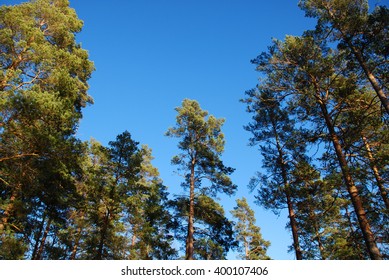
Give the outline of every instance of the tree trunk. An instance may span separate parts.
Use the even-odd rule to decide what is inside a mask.
[[[373,73],[367,64],[360,50],[355,47],[351,41],[351,39],[346,33],[342,26],[338,24],[334,25],[340,32],[343,38],[347,44],[349,48],[357,60],[376,93],[380,100],[387,114],[389,115],[389,101],[382,88],[379,84]],[[331,10],[332,9],[326,8],[335,23],[337,19],[335,15]]]
[[[186,260],[192,260],[194,259],[193,254],[194,256],[194,199],[195,193],[194,195],[195,182],[194,171],[195,173],[194,167],[195,169],[195,162],[193,159],[191,167],[190,182],[190,190],[189,205],[188,226],[188,230],[186,244]]]
[[[46,218],[46,217],[45,213],[42,218],[42,220],[39,229],[38,233],[35,236],[35,243],[31,258],[32,260],[36,260],[38,258],[36,258],[38,253],[40,241]]]
[[[77,236],[75,242],[73,246],[71,255],[69,259],[71,260],[75,260],[78,248],[82,233],[82,229],[80,226],[77,230]]]
[[[245,260],[250,260],[249,251],[249,244],[247,240],[246,241],[246,237],[244,237],[244,241],[245,253]]]
[[[366,149],[371,168],[373,171],[380,193],[381,196],[385,204],[387,210],[389,210],[389,200],[387,192],[384,185],[382,177],[380,175],[378,168],[375,164],[373,155],[368,141],[366,137],[362,135],[362,139]]]
[[[365,242],[371,259],[376,260],[381,260],[382,256],[379,250],[375,241],[375,238],[368,221],[366,215],[357,187],[355,185],[349,170],[348,164],[345,155],[344,155],[342,146],[335,131],[334,126],[330,117],[326,106],[323,101],[320,97],[320,92],[317,84],[315,84],[316,90],[316,95],[315,93],[316,100],[320,107],[333,145],[337,156],[338,161],[342,171],[343,178],[345,183],[358,219],[359,224],[362,231]]]
[[[356,49],[355,48],[350,41],[351,40],[346,40],[346,41],[353,53],[364,72],[376,93],[380,100],[387,114],[389,115],[389,101],[382,88],[372,72],[368,66],[361,53]]]
[[[351,215],[349,211],[348,212],[348,207],[347,205],[344,207],[349,229],[353,238],[353,240],[355,240],[357,235],[357,233],[353,226],[354,224],[351,218]],[[359,243],[358,242],[354,242],[353,247],[355,247],[357,252],[359,256],[359,259],[362,260],[366,259],[366,257],[367,251],[362,249]]]
[[[319,231],[319,226],[317,223],[317,217],[313,211],[311,211],[311,215],[314,225],[313,224],[314,230],[315,231],[314,234],[315,234],[314,239],[317,242],[320,254],[321,260],[325,260],[326,259],[325,254],[325,249],[323,245]]]
[[[293,246],[295,251],[297,261],[298,260],[303,260],[302,252],[299,243],[298,232],[298,228],[293,207],[293,205],[290,194],[290,190],[287,190],[286,193],[287,203],[289,215],[290,223],[292,231],[293,242]],[[289,186],[286,187],[289,188]]]
[[[43,234],[42,238],[40,242],[40,245],[36,255],[34,259],[36,260],[40,260],[42,258],[42,254],[44,249],[46,240],[49,232],[50,230],[51,223],[51,219],[49,219],[46,225],[45,230]]]
[[[293,245],[295,252],[297,260],[303,260],[302,252],[299,244],[298,231],[298,227],[293,206],[293,204],[290,191],[290,187],[289,182],[287,176],[286,164],[284,160],[284,156],[276,127],[275,123],[273,123],[273,131],[275,135],[276,140],[276,144],[278,152],[278,156],[280,161],[282,177],[284,185],[285,190],[284,192],[286,197],[289,217],[292,234],[293,240]]]
[[[107,208],[105,215],[104,214],[103,224],[100,230],[100,238],[99,242],[98,249],[95,259],[100,260],[104,259],[103,258],[103,251],[107,233],[108,229],[109,219],[109,212]]]

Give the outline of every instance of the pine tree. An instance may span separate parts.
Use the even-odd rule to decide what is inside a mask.
[[[320,131],[324,128],[327,132],[325,139],[331,144],[344,180],[345,186],[355,211],[359,226],[362,232],[369,255],[373,259],[381,259],[382,257],[376,243],[374,234],[372,230],[371,223],[367,217],[361,194],[356,184],[355,177],[353,179],[352,169],[347,160],[344,140],[341,131],[337,125],[337,117],[342,111],[344,94],[359,91],[354,76],[347,75],[343,54],[334,52],[322,42],[308,33],[301,37],[286,36],[285,42],[275,42],[271,49],[269,54],[265,54],[257,58],[258,69],[266,73],[271,73],[269,84],[283,85],[283,91],[292,94],[295,107],[301,108],[305,119],[311,121]]]
[[[389,10],[383,6],[379,6],[369,15],[368,0],[302,0],[299,4],[301,8],[305,11],[307,16],[317,18],[318,22],[317,30],[324,31],[327,36],[332,35],[332,40],[337,41],[339,47],[348,50],[371,85],[380,101],[387,115],[389,113],[389,102],[387,88],[385,85],[387,82],[387,57],[389,53],[388,42],[389,18]]]
[[[217,119],[201,109],[197,101],[185,99],[182,103],[182,107],[175,108],[178,113],[176,120],[176,127],[171,128],[167,131],[166,135],[170,137],[176,137],[181,139],[177,147],[183,152],[173,158],[172,163],[179,166],[179,169],[185,172],[185,181],[182,186],[189,188],[188,230],[186,244],[186,259],[194,259],[194,228],[195,206],[195,200],[199,193],[214,195],[219,192],[230,195],[234,193],[237,186],[233,184],[228,176],[235,170],[225,166],[220,158],[224,148],[224,136],[221,131],[221,127],[224,122],[224,119]],[[201,185],[204,179],[211,185],[205,187]]]
[[[270,245],[270,242],[264,240],[260,232],[260,228],[255,225],[256,221],[253,211],[248,204],[246,198],[236,200],[237,205],[231,212],[234,218],[238,220],[234,227],[236,238],[239,243],[243,245],[243,249],[241,246],[239,250],[245,252],[240,257],[246,260],[266,260],[270,259],[266,253],[267,249]]]
[[[221,260],[226,259],[227,254],[230,249],[234,249],[237,245],[234,239],[233,223],[225,217],[225,213],[223,207],[212,198],[204,194],[200,194],[195,197],[194,206],[194,238],[193,257],[197,259],[210,260]],[[189,200],[185,197],[177,197],[176,199],[170,202],[170,206],[173,211],[176,235],[178,240],[187,240],[187,225],[185,225],[189,212]]]
[[[0,247],[9,248],[0,252],[16,252],[11,254],[1,255],[0,258],[44,258],[45,249],[49,241],[53,244],[56,233],[65,223],[67,210],[78,200],[74,177],[79,175],[80,169],[78,155],[83,153],[82,143],[75,139],[74,135],[81,116],[81,109],[93,101],[87,93],[88,86],[87,82],[93,70],[93,63],[89,61],[87,52],[75,42],[75,34],[81,31],[82,25],[75,12],[66,0],[40,0],[17,5],[0,7],[0,69],[0,177],[1,203],[0,232],[1,240]]]
[[[296,219],[296,206],[293,197],[294,188],[290,181],[290,175],[293,168],[293,162],[298,161],[300,157],[304,157],[304,143],[299,141],[297,131],[294,126],[294,121],[288,117],[288,111],[282,109],[281,104],[274,93],[266,89],[266,84],[255,89],[246,92],[247,98],[243,101],[248,104],[247,111],[254,114],[252,122],[244,128],[251,132],[253,136],[250,140],[250,144],[254,146],[258,144],[263,158],[263,166],[269,173],[269,175],[263,175],[259,174],[258,178],[253,178],[250,183],[250,187],[252,190],[258,187],[258,193],[256,197],[258,199],[258,203],[267,209],[271,209],[277,213],[286,206],[288,210],[291,232],[292,230],[293,246],[297,260],[303,260],[303,255],[299,243],[299,231]]]
[[[176,255],[176,251],[172,246],[173,239],[171,233],[173,229],[172,218],[170,213],[164,206],[168,204],[168,197],[167,188],[159,177],[159,172],[151,163],[153,158],[151,149],[144,144],[139,151],[141,158],[141,163],[138,178],[125,202],[126,211],[128,212],[128,218],[130,223],[129,230],[131,236],[130,259],[168,259],[172,258]]]

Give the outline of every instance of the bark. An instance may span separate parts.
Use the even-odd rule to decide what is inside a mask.
[[[354,228],[354,224],[351,218],[351,215],[349,211],[348,210],[348,206],[345,206],[345,212],[347,219],[348,226],[351,233],[351,237],[352,235],[353,237],[357,235],[356,231]],[[353,246],[355,247],[357,252],[359,256],[359,259],[362,260],[366,259],[365,255],[364,254],[365,250],[363,250],[358,242],[354,242]],[[353,239],[355,239],[354,237]]]
[[[366,149],[371,168],[374,174],[378,188],[379,188],[380,194],[385,204],[387,210],[389,210],[389,201],[388,194],[384,185],[384,182],[379,172],[378,168],[374,162],[374,158],[371,150],[370,145],[366,137],[362,135],[362,139]]]
[[[39,231],[36,235],[35,243],[31,258],[32,260],[36,260],[37,259],[37,255],[39,248],[39,246],[43,229],[45,222],[46,218],[45,213],[44,215],[41,222],[39,229]]]
[[[325,249],[322,242],[321,238],[320,229],[320,225],[319,218],[315,213],[314,209],[312,208],[313,202],[310,196],[309,195],[308,200],[309,214],[310,224],[311,222],[314,230],[314,236],[313,240],[316,241],[319,249],[321,260],[325,260],[326,259],[325,254]]]
[[[299,243],[298,232],[298,228],[296,220],[295,213],[293,207],[293,205],[290,194],[290,190],[286,191],[287,204],[288,208],[290,223],[292,231],[293,242],[293,246],[295,251],[297,261],[298,260],[303,260],[302,252]],[[286,187],[289,188],[289,187],[290,186]]]
[[[131,247],[134,248],[136,244],[137,235],[136,237],[135,233],[132,237],[131,243]]]
[[[346,41],[361,67],[376,93],[380,100],[387,114],[389,115],[389,101],[383,90],[372,71],[371,71],[361,53],[354,47],[350,41],[351,40],[346,40]]]
[[[80,226],[77,230],[77,237],[73,246],[71,255],[69,259],[71,260],[75,260],[78,248],[82,233],[82,229]]]
[[[361,198],[350,173],[347,161],[345,156],[343,152],[343,148],[336,132],[330,116],[327,109],[326,105],[320,97],[320,93],[318,85],[314,81],[316,79],[313,79],[314,84],[315,84],[316,92],[315,96],[316,100],[319,105],[329,133],[331,141],[334,147],[339,164],[340,165],[344,181],[356,214],[358,219],[359,225],[363,234],[364,240],[371,259],[376,260],[381,260],[382,256],[379,250],[375,241],[375,237],[372,231],[363,206]]]
[[[43,234],[42,239],[41,239],[39,248],[36,255],[34,259],[36,260],[40,260],[42,257],[43,252],[44,250],[45,244],[48,234],[50,230],[51,222],[51,220],[49,220],[46,225],[45,230]]]
[[[320,233],[319,232],[319,227],[316,221],[317,221],[317,218],[315,214],[313,213],[310,215],[313,216],[313,219],[315,235],[314,240],[317,242],[320,254],[321,259],[324,260],[326,259],[325,254],[325,249],[322,242]]]
[[[106,235],[107,235],[109,221],[110,217],[109,212],[107,209],[103,220],[103,224],[100,231],[100,237],[97,254],[96,255],[96,259],[98,260],[102,260],[103,258],[103,251],[106,239]]]
[[[290,185],[287,176],[286,164],[284,160],[284,156],[277,132],[275,123],[273,123],[273,131],[275,135],[276,140],[276,144],[278,152],[279,160],[280,161],[282,177],[285,189],[285,194],[287,202],[288,211],[293,240],[293,245],[295,252],[297,260],[302,260],[303,258],[301,249],[299,243],[298,231],[298,227],[295,215],[290,189]]]
[[[380,100],[387,114],[389,115],[389,101],[387,97],[372,71],[369,66],[368,66],[364,57],[360,50],[353,44],[349,35],[347,35],[347,31],[343,29],[340,24],[335,24],[335,28],[338,29],[342,37],[345,41],[361,67],[364,72],[366,76]],[[336,17],[329,7],[326,8],[333,21],[336,22]]]
[[[249,248],[249,244],[245,237],[244,236],[244,240],[245,254],[245,258],[246,260],[250,260],[250,257],[249,252],[250,254]]]
[[[195,179],[194,174],[195,170],[195,161],[193,160],[191,165],[190,186],[189,210],[188,221],[188,230],[186,244],[186,260],[193,260],[194,258],[194,205],[194,195],[195,197],[194,191]]]

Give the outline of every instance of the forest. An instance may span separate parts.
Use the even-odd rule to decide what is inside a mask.
[[[172,196],[153,163],[152,147],[133,139],[130,127],[104,146],[96,140],[82,141],[76,136],[85,107],[93,104],[93,97],[89,95],[89,81],[95,69],[87,51],[76,41],[76,35],[82,31],[83,22],[67,0],[32,0],[18,5],[1,5],[0,13],[0,260],[26,259],[43,260],[224,260],[231,251],[239,252],[239,258],[246,260],[269,260],[268,249],[272,244],[262,236],[252,207],[245,197],[238,198],[229,218],[218,195],[234,196],[238,187],[231,178],[235,168],[225,164],[222,159],[226,140],[223,131],[224,118],[217,118],[201,107],[198,101],[186,97],[176,109],[176,117],[166,129],[165,136],[177,140],[179,153],[166,165],[175,165],[184,195]],[[249,144],[259,150],[258,171],[248,185],[257,205],[276,214],[287,208],[292,251],[296,260],[389,260],[389,62],[389,8],[384,5],[369,6],[368,0],[301,0],[297,3],[306,16],[315,20],[315,29],[307,30],[301,35],[277,39],[250,62],[258,74],[258,84],[242,93],[240,102],[251,119],[241,130],[250,133]]]

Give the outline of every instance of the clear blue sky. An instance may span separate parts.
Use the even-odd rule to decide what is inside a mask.
[[[276,1],[240,0],[183,0],[79,1],[73,0],[71,4],[85,24],[82,32],[77,38],[89,52],[91,59],[95,62],[96,70],[90,83],[90,93],[96,102],[86,110],[79,131],[79,136],[86,140],[93,137],[105,144],[127,129],[136,140],[153,148],[154,164],[159,170],[162,178],[172,194],[181,193],[180,178],[174,174],[175,167],[170,164],[171,158],[178,153],[176,140],[163,136],[166,130],[175,124],[175,107],[179,106],[184,98],[196,99],[205,110],[217,117],[227,118],[223,130],[227,141],[223,158],[226,164],[237,169],[232,177],[239,189],[235,197],[222,196],[220,202],[228,213],[235,205],[235,199],[244,196],[252,202],[253,193],[249,193],[247,186],[250,178],[260,168],[261,160],[258,150],[247,146],[249,135],[242,127],[251,119],[239,99],[244,98],[244,92],[256,85],[258,76],[250,60],[266,49],[272,37],[283,38],[285,34],[298,35],[312,24],[297,7],[297,1],[283,0]],[[257,224],[261,227],[263,236],[272,243],[268,253],[274,259],[293,259],[295,255],[286,253],[292,240],[286,227],[286,212],[279,218],[269,211],[265,211],[255,204],[251,203],[257,217]],[[228,258],[234,258],[237,253],[231,253]]]
[[[91,80],[89,94],[94,98],[95,104],[85,109],[78,135],[84,141],[93,137],[105,145],[127,129],[135,140],[152,148],[155,159],[153,163],[158,169],[171,194],[181,194],[180,178],[174,174],[175,167],[170,164],[171,158],[178,153],[176,140],[163,136],[167,129],[175,124],[176,108],[184,98],[197,99],[202,107],[214,116],[227,119],[223,129],[227,141],[223,158],[225,164],[237,169],[231,179],[240,187],[235,197],[222,196],[220,202],[228,213],[235,205],[235,199],[245,195],[256,213],[257,225],[261,227],[263,237],[272,242],[267,254],[274,259],[294,259],[294,253],[286,253],[291,242],[290,232],[286,228],[286,210],[278,217],[253,203],[253,194],[246,189],[249,180],[261,167],[261,159],[258,149],[247,145],[250,134],[242,128],[251,120],[240,101],[245,91],[256,86],[258,75],[250,61],[271,44],[271,38],[283,39],[287,35],[301,35],[303,31],[314,26],[314,21],[304,17],[304,13],[297,6],[298,0],[122,0],[70,0],[71,5],[84,22],[84,29],[77,37],[83,48],[87,49],[96,68]],[[25,1],[1,0],[0,4],[17,4]],[[370,4],[387,4],[388,0],[374,0]],[[231,253],[228,258],[234,258],[237,253]]]

